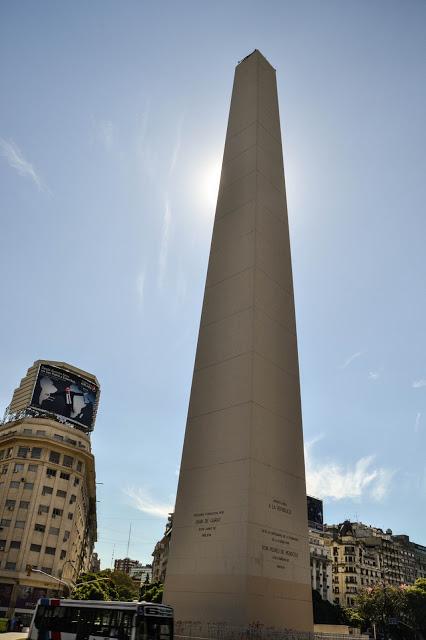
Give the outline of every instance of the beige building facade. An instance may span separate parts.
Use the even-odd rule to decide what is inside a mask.
[[[89,570],[97,530],[95,468],[89,433],[53,415],[27,408],[40,363],[54,366],[72,375],[83,375],[98,384],[95,377],[64,363],[51,363],[39,360],[30,370],[15,393],[8,413],[0,428],[0,615],[19,615],[24,620],[28,618],[36,600],[46,593],[66,594],[81,572]]]
[[[327,600],[332,602],[332,560],[330,552],[330,547],[324,538],[323,533],[317,530],[309,530],[309,537],[310,559],[312,589],[318,591],[323,600]]]
[[[366,525],[362,523],[346,521],[338,525],[329,525],[325,527],[324,536],[325,545],[329,545],[332,562],[332,602],[347,607],[356,606],[356,597],[360,592],[377,584],[397,586],[413,584],[418,577],[426,577],[426,547],[410,541],[408,535],[393,535],[391,530],[384,531],[379,528]]]

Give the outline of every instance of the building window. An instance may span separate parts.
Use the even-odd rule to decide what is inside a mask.
[[[23,472],[25,467],[24,464],[20,463],[15,463],[14,468],[14,473]]]
[[[15,571],[16,569],[16,563],[12,562],[6,562],[5,565],[5,570]]]
[[[59,441],[63,441],[64,440],[64,436],[59,434],[54,434],[54,439]]]
[[[54,527],[50,527],[49,529],[49,533],[50,535],[54,535],[58,536],[59,534],[59,528]]]
[[[66,498],[67,493],[66,492],[66,491],[61,490],[57,490],[56,495],[58,496],[56,497]]]
[[[4,450],[0,450],[0,460],[3,460],[5,455],[5,450],[3,449]]]
[[[72,494],[70,497],[70,504],[74,504],[72,503],[76,502],[76,495]]]
[[[50,576],[52,573],[52,568],[50,567],[42,567],[42,571],[45,573],[49,574]]]
[[[29,482],[25,482],[24,485],[24,489],[27,490],[32,490],[34,486],[34,483]]]
[[[52,513],[52,517],[62,516],[63,512],[63,509],[53,508]]]
[[[53,488],[48,486],[43,486],[42,493],[42,495],[51,495],[53,492]]]
[[[9,510],[13,510],[15,508],[16,502],[17,501],[13,500],[8,499],[5,503],[5,507]]]
[[[15,528],[25,529],[25,521],[20,520],[16,520],[15,523]]]
[[[34,530],[38,532],[45,532],[46,527],[45,526],[45,525],[38,523],[36,523],[34,527]]]
[[[50,512],[49,511],[49,507],[46,505],[39,505],[38,512],[38,514],[42,514]]]
[[[70,512],[68,514],[68,519],[71,520],[73,519],[73,514],[74,513]]]
[[[8,465],[4,465],[1,470],[1,474],[4,475],[7,473],[8,469]]]
[[[44,436],[46,435],[46,431],[44,430],[37,430],[36,433],[37,436]]]
[[[63,541],[65,542],[69,539],[70,535],[70,531],[65,530],[64,533]]]
[[[69,480],[70,478],[70,474],[62,471],[61,473],[60,471],[60,478],[65,480]]]
[[[12,457],[13,453],[13,448],[11,447],[7,449],[6,458],[8,458]]]
[[[12,489],[18,489],[20,486],[20,482],[18,481],[11,481],[9,487]]]
[[[0,551],[4,551],[5,549],[6,543],[6,539],[0,539]]]
[[[31,472],[36,472],[38,467],[38,465],[34,464],[29,464],[28,467],[28,471]]]
[[[40,552],[41,550],[41,545],[35,544],[31,544],[30,547],[30,551],[36,552]]]
[[[60,463],[60,455],[58,452],[54,451],[50,451],[49,457],[49,461],[53,463],[58,464]]]
[[[21,542],[19,541],[11,541],[10,544],[10,549],[20,549],[21,547]]]
[[[24,428],[23,431],[24,434],[32,434],[32,429],[28,428]]]
[[[31,458],[34,459],[41,459],[42,449],[37,447],[33,447],[31,451]]]
[[[83,466],[81,461],[78,461],[77,464],[77,471],[80,472],[82,471]]]
[[[51,478],[54,477],[56,477],[57,471],[53,469],[49,468],[47,468],[46,471],[46,475]]]
[[[70,456],[64,455],[63,460],[63,465],[67,467],[72,468],[73,466],[74,458]]]
[[[6,527],[10,526],[11,520],[9,519],[2,518],[0,521],[0,526],[5,527]]]
[[[20,501],[19,506],[20,509],[28,509],[29,507],[29,501]]]
[[[80,483],[80,479],[76,477],[74,480],[74,486],[78,486]]]
[[[45,549],[45,553],[49,555],[55,555],[56,551],[56,548],[50,547],[47,546]]]
[[[65,559],[66,555],[66,550],[61,550],[60,557],[60,559]]]
[[[27,447],[19,447],[18,450],[18,457],[22,458],[26,458],[28,453],[29,448]]]

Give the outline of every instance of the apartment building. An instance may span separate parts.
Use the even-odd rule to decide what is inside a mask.
[[[384,531],[377,527],[346,521],[338,525],[325,525],[324,540],[330,547],[332,562],[332,601],[343,606],[353,606],[356,602],[356,595],[364,589],[378,584],[396,586],[413,584],[417,578],[426,576],[426,547],[410,541],[408,535],[393,535],[390,529]]]
[[[0,426],[0,616],[18,615],[24,622],[28,622],[37,599],[47,594],[66,595],[81,572],[89,570],[96,536],[96,493],[94,457],[91,451],[90,430],[93,426],[97,406],[87,407],[95,399],[84,395],[100,387],[95,377],[65,363],[45,361],[37,361],[24,377]]]
[[[141,563],[137,560],[133,560],[127,557],[123,559],[116,559],[114,562],[114,570],[126,573],[126,574],[131,575],[131,571],[140,567]]]
[[[332,596],[332,559],[330,553],[330,546],[327,544],[322,531],[310,529],[309,534],[310,559],[312,588],[320,593],[323,600],[333,601]]]
[[[169,514],[163,538],[156,543],[153,553],[152,574],[152,581],[156,582],[158,581],[164,583],[167,567],[170,543],[173,527],[173,514]]]

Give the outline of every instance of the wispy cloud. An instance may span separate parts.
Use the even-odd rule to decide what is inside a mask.
[[[17,171],[19,175],[30,178],[41,192],[42,191],[50,193],[49,189],[43,182],[40,176],[33,165],[27,160],[25,158],[21,150],[12,140],[8,141],[0,137],[0,154],[3,156],[10,167]]]
[[[181,145],[182,133],[183,124],[184,120],[184,116],[182,115],[178,122],[176,139],[172,154],[169,171],[169,176],[171,176],[174,171],[179,155]]]
[[[415,424],[414,429],[415,433],[418,433],[420,429],[420,423],[422,415],[419,411],[416,415]]]
[[[370,371],[368,375],[369,379],[372,380],[376,380],[380,377],[380,373],[377,371]]]
[[[137,277],[136,284],[137,291],[139,299],[140,304],[142,305],[144,300],[145,288],[146,274],[146,270],[144,267]]]
[[[347,367],[356,359],[360,357],[364,353],[363,351],[359,351],[349,356],[340,367],[341,369],[345,369]]]
[[[130,487],[123,490],[124,494],[130,498],[132,502],[132,506],[142,512],[156,517],[167,518],[168,514],[172,512],[174,508],[173,504],[160,502],[154,499],[146,489]]]
[[[114,133],[114,126],[111,120],[101,120],[96,123],[96,134],[98,139],[104,147],[106,151],[110,151],[113,147],[115,131]]]
[[[305,450],[307,486],[307,492],[320,498],[328,498],[336,500],[349,499],[360,500],[364,495],[380,502],[388,492],[390,482],[394,472],[389,469],[374,466],[375,455],[371,455],[360,458],[356,463],[345,467],[333,461],[321,465],[313,459],[312,448],[317,440],[306,443]]]
[[[136,138],[137,142],[137,153],[139,157],[142,171],[150,180],[155,181],[158,173],[157,164],[158,166],[158,153],[156,145],[151,143],[149,136],[149,125],[151,114],[151,100],[148,98],[145,102],[140,118],[139,132]]]
[[[186,297],[187,291],[187,280],[184,272],[181,265],[177,271],[176,292],[176,306],[180,307],[184,302]]]
[[[161,290],[163,287],[165,274],[167,266],[168,253],[170,237],[171,215],[171,209],[168,197],[166,195],[164,210],[160,246],[158,262],[159,267],[158,274],[158,285]]]
[[[419,388],[426,387],[426,379],[418,379],[420,380],[413,381],[412,386],[414,388]]]

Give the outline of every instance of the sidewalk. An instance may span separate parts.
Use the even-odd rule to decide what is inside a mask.
[[[28,633],[27,632],[23,633],[15,632],[6,632],[0,634],[0,640],[23,640],[27,638],[28,637]]]

